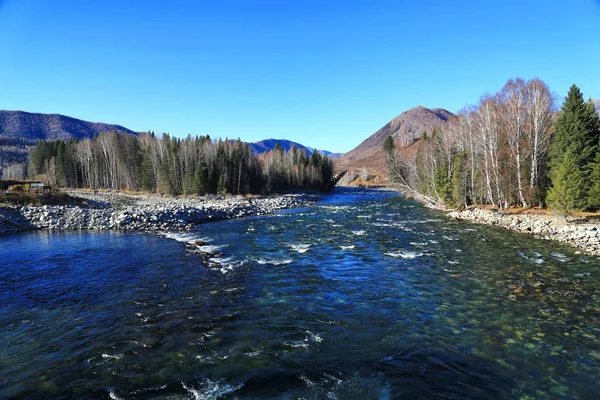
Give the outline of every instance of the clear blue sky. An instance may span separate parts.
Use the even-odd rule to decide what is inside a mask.
[[[441,107],[455,112],[467,104],[476,103],[482,94],[499,90],[508,79],[541,77],[560,98],[565,96],[569,86],[575,82],[587,97],[600,98],[600,0],[412,1],[215,0],[211,1],[37,0],[0,0],[0,109],[63,114],[87,120],[121,124],[133,130],[163,132],[178,136],[200,134],[254,141],[267,138],[284,138],[329,151],[347,152],[402,111],[416,106]]]

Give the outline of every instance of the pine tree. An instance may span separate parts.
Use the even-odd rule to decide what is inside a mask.
[[[66,143],[63,141],[57,141],[56,144],[56,178],[58,186],[66,186],[66,172],[65,163],[66,165],[65,155]]]
[[[549,175],[551,179],[551,186],[566,185],[558,190],[551,188],[548,194],[548,202],[551,207],[562,203],[557,201],[557,190],[562,193],[573,192],[580,193],[576,196],[567,196],[562,200],[572,199],[575,203],[568,204],[568,209],[585,209],[588,205],[588,195],[591,185],[589,174],[593,167],[598,146],[598,118],[592,106],[584,101],[582,93],[577,86],[573,84],[562,107],[561,112],[555,124],[555,131],[549,153]],[[582,178],[582,184],[579,188],[575,182],[571,183],[564,181],[558,182],[554,179],[562,179],[567,174],[576,175]],[[575,164],[567,166],[562,164],[567,161]],[[565,209],[564,205],[560,205],[559,209]],[[566,157],[567,152],[571,155]],[[577,169],[577,174],[573,169]]]
[[[467,153],[463,151],[457,154],[454,161],[454,167],[452,173],[451,187],[452,191],[452,198],[453,206],[461,208],[466,206],[468,202],[467,168],[466,163],[467,157]]]
[[[445,165],[441,165],[436,168],[434,176],[434,180],[435,190],[440,199],[444,204],[448,205],[452,205],[453,201],[453,197],[452,195],[453,191],[451,182],[448,178],[448,170]]]
[[[568,150],[563,156],[561,161],[557,163],[558,167],[554,168],[551,175],[552,186],[548,192],[547,201],[549,206],[553,209],[568,213],[572,211],[581,209],[584,204],[584,197],[586,185],[584,175],[579,167],[577,163],[578,157]]]
[[[199,162],[195,171],[193,182],[193,190],[195,194],[204,195],[206,192],[206,185],[207,175],[205,170]]]
[[[217,190],[217,194],[219,195],[223,195],[227,194],[227,191],[225,187],[223,175],[220,175],[218,181]]]
[[[600,151],[596,151],[596,158],[590,172],[590,178],[591,186],[589,191],[588,200],[588,207],[591,209],[596,210],[600,209]]]

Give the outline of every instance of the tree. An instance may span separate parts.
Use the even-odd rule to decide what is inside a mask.
[[[388,135],[384,141],[383,145],[383,149],[386,155],[387,155],[394,152],[395,150],[395,145],[392,137]],[[424,133],[425,138],[426,137],[426,133]]]
[[[467,206],[469,202],[468,196],[469,188],[468,183],[467,160],[467,151],[462,151],[456,155],[454,162],[454,168],[452,174],[451,189],[452,187],[452,198],[453,206],[461,208]]]
[[[585,180],[582,172],[577,163],[578,157],[569,150],[565,153],[560,161],[557,165],[551,172],[552,187],[549,189],[547,200],[549,206],[553,209],[568,213],[581,208],[584,203],[583,199],[585,191]]]
[[[532,79],[528,84],[529,100],[527,104],[528,114],[528,120],[527,139],[530,152],[530,184],[529,191],[533,198],[541,204],[545,198],[547,163],[547,155],[551,140],[554,107],[554,99],[547,85],[539,79]]]
[[[523,170],[524,151],[523,147],[526,136],[526,131],[525,127],[527,119],[526,108],[528,94],[525,81],[521,78],[514,80],[510,79],[501,91],[502,110],[500,120],[505,130],[509,148],[516,171],[518,196],[519,200],[523,207],[529,206],[525,198]]]
[[[590,177],[591,185],[588,196],[588,207],[591,209],[596,210],[600,209],[600,151],[597,151],[595,161],[590,172]]]
[[[205,170],[199,162],[195,171],[193,182],[193,190],[195,194],[204,195],[206,192],[206,185],[207,175]]]
[[[589,174],[594,165],[598,144],[598,117],[590,103],[586,103],[580,90],[576,85],[572,85],[566,98],[555,124],[555,131],[549,151],[549,161],[551,186],[569,184],[556,181],[554,179],[562,179],[565,173],[574,174],[573,165],[567,167],[563,165],[567,161],[574,164],[577,171],[577,176],[581,176],[583,181],[582,185],[578,190],[582,191],[576,196],[570,196],[575,203],[568,205],[573,209],[583,209],[588,206],[587,201],[588,195],[591,185]],[[556,191],[551,188],[548,194],[548,203],[557,206]],[[551,191],[555,193],[551,202],[550,197]],[[566,153],[571,155],[567,158]]]

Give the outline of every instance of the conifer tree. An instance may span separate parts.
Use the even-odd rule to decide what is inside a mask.
[[[577,163],[578,157],[569,150],[563,156],[561,160],[555,164],[558,166],[553,169],[551,174],[552,186],[548,192],[547,201],[549,206],[553,209],[568,213],[580,209],[582,204],[585,204],[584,200],[585,188],[586,188],[584,175],[579,167]]]
[[[588,207],[591,209],[596,210],[600,209],[600,151],[596,151],[596,158],[590,172],[590,179],[591,185],[588,196]]]
[[[193,182],[193,190],[195,194],[204,195],[206,192],[206,185],[207,175],[205,170],[199,162],[195,171]]]
[[[590,104],[585,102],[582,94],[577,85],[572,85],[562,107],[561,112],[555,124],[555,131],[549,153],[549,172],[552,187],[548,193],[548,204],[552,207],[557,207],[562,210],[574,210],[588,207],[588,195],[591,185],[589,178],[589,173],[594,164],[598,145],[598,118]],[[573,181],[565,180],[566,176],[574,177]],[[570,165],[563,165],[566,161]],[[563,202],[573,202],[568,204]]]

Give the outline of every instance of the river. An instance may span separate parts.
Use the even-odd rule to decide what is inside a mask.
[[[190,232],[155,235],[117,232],[28,232],[0,238],[0,398],[131,399],[514,399],[597,398],[600,388],[600,271],[597,258],[576,254],[570,247],[501,229],[448,220],[444,215],[390,192],[339,188],[312,207],[289,210],[273,215],[207,223]],[[186,250],[186,242],[205,241],[204,250],[221,252],[209,261]]]

